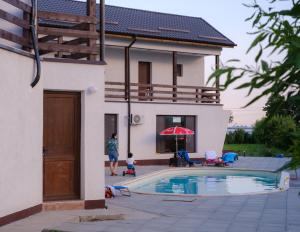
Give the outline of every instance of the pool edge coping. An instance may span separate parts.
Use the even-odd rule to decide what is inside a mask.
[[[133,179],[120,182],[113,185],[121,185],[126,186],[147,178],[151,177],[171,171],[186,170],[216,170],[237,171],[254,171],[261,172],[276,173],[280,172],[280,176],[279,183],[281,182],[282,174],[282,170],[281,172],[277,170],[257,169],[241,168],[211,167],[181,167],[177,168],[169,168],[157,171],[154,171],[150,173],[146,174],[143,175]],[[166,196],[181,197],[194,197],[198,198],[205,197],[221,197],[228,196],[226,197],[235,196],[257,195],[258,195],[274,193],[287,191],[287,189],[283,190],[279,187],[278,188],[270,191],[265,191],[257,193],[246,193],[225,195],[225,194],[216,195],[196,194],[182,194],[160,193],[151,193],[138,191],[134,191],[130,190],[133,194],[134,193],[142,195]]]

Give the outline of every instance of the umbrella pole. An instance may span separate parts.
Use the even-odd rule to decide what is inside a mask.
[[[176,155],[178,155],[178,145],[177,134],[176,137]]]

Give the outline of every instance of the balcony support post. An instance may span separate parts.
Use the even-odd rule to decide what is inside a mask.
[[[220,60],[219,55],[216,55],[215,58],[215,70],[218,70],[220,67]],[[216,93],[219,94],[220,94],[219,87],[220,89],[220,82],[218,77],[216,80],[216,86],[217,90]],[[220,96],[216,96],[217,103],[220,103]]]
[[[96,18],[96,0],[87,0],[86,9],[87,16],[94,17]],[[88,39],[88,43],[87,43],[89,47],[96,47],[97,40],[95,39]],[[89,23],[88,26],[88,30],[91,32],[96,32],[96,24],[92,23]],[[96,61],[96,57],[98,57],[94,54],[91,54],[88,56],[88,60],[92,61]]]
[[[100,0],[100,31],[99,35],[100,49],[100,62],[105,62],[105,0]]]
[[[174,87],[175,86],[177,86],[177,52],[173,51],[172,55],[173,61],[173,91],[172,98],[173,96],[173,102],[174,102],[178,101],[176,100],[177,96],[177,87]]]

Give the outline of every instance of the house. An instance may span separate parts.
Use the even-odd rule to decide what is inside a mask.
[[[170,137],[159,137],[159,131],[170,126],[185,126],[195,131],[195,136],[180,139],[180,147],[188,150],[195,159],[201,157],[206,149],[221,151],[225,136],[229,113],[223,110],[218,87],[206,87],[204,80],[204,60],[206,56],[216,56],[216,69],[219,64],[219,57],[223,47],[235,47],[234,43],[211,26],[204,19],[110,6],[105,7],[104,0],[98,6],[95,0],[81,2],[70,0],[38,0],[38,6],[32,5],[30,0],[0,0],[0,55],[1,59],[0,66],[1,74],[0,83],[0,105],[2,109],[0,115],[0,202],[0,226],[40,211],[52,202],[74,200],[76,204],[86,209],[100,208],[105,206],[104,193],[104,181],[105,141],[114,131],[119,133],[120,159],[125,161],[127,152],[132,151],[141,164],[164,164],[173,152],[174,139]],[[38,27],[30,27],[34,18],[37,9]],[[37,35],[33,32],[32,28],[37,28]]]
[[[251,134],[253,133],[254,128],[253,126],[245,125],[233,124],[235,125],[228,126],[227,130],[227,134],[230,133],[235,132],[237,130],[241,129],[245,131],[246,133]]]

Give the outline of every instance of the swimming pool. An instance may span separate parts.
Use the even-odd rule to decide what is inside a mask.
[[[184,169],[170,169],[154,173],[126,183],[130,190],[137,193],[152,194],[183,195],[221,196],[226,195],[232,195],[255,194],[279,191],[279,185],[281,174],[272,172],[262,171],[237,170],[221,169],[202,169]]]

